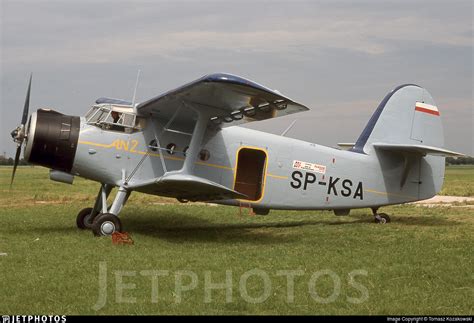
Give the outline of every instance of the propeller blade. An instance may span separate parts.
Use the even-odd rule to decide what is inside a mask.
[[[14,166],[11,179],[10,188],[11,190],[14,179],[15,174],[19,161],[20,154],[21,150],[21,145],[18,145],[16,152],[14,163]]]
[[[26,97],[24,107],[21,124],[24,125],[25,125],[28,117],[29,107],[30,95],[32,78],[32,74],[31,72],[30,76],[28,88]]]
[[[26,124],[28,118],[31,88],[32,78],[32,72],[30,75],[27,92],[20,126],[15,129],[11,134],[14,139],[17,143],[17,148],[15,156],[14,165],[11,179],[10,188],[11,190],[12,186],[17,167],[18,166],[21,152],[21,148],[25,137],[24,132],[24,128]]]

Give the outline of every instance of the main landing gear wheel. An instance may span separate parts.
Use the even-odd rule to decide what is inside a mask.
[[[103,214],[99,214],[94,220],[92,227],[92,231],[95,236],[109,236],[116,232],[121,232],[122,228],[121,222],[119,218],[115,215],[110,213]]]
[[[390,223],[390,218],[387,214],[383,213],[380,213],[375,215],[375,222],[381,224]]]
[[[97,214],[98,213],[92,214],[93,208],[83,208],[78,214],[76,220],[76,224],[79,229],[83,230],[92,228],[92,226],[94,218]]]

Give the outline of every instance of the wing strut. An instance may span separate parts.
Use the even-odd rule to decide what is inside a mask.
[[[157,179],[153,179],[146,182],[136,183],[130,189],[146,192],[160,193],[162,195],[194,201],[206,201],[224,199],[237,199],[248,198],[247,196],[224,186],[201,177],[194,175],[195,162],[197,161],[210,117],[209,111],[195,108],[186,102],[181,103],[195,112],[198,117],[194,127],[191,139],[182,168],[176,171],[166,171],[164,175]]]
[[[199,155],[201,145],[203,141],[207,126],[210,116],[205,112],[200,109],[196,109],[189,105],[184,102],[182,103],[192,110],[197,113],[198,117],[197,121],[194,128],[189,147],[187,151],[184,163],[182,169],[178,171],[180,174],[187,175],[193,175],[194,171],[195,163]]]

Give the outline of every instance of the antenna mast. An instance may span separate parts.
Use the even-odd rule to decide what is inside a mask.
[[[138,70],[137,75],[136,82],[133,94],[132,102],[132,106],[135,111],[135,104],[136,94],[138,86],[140,74],[140,70]]]

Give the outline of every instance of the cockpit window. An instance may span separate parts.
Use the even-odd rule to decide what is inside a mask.
[[[135,117],[137,116],[128,114],[124,114],[121,117],[124,125],[125,124],[129,124],[138,125],[135,122]]]
[[[132,109],[127,107],[127,108],[101,104],[99,105],[93,106],[91,110],[87,113],[85,117],[87,123],[92,124],[99,126],[104,129],[109,130],[128,132],[132,132],[141,129],[143,125],[143,122],[139,122],[139,118],[137,118]]]
[[[103,109],[95,109],[95,113],[91,114],[90,118],[87,121],[90,123],[97,123],[105,119],[108,113],[108,111]]]
[[[97,113],[97,108],[96,110],[93,106],[87,113],[85,116],[86,120],[89,120],[96,111]]]

